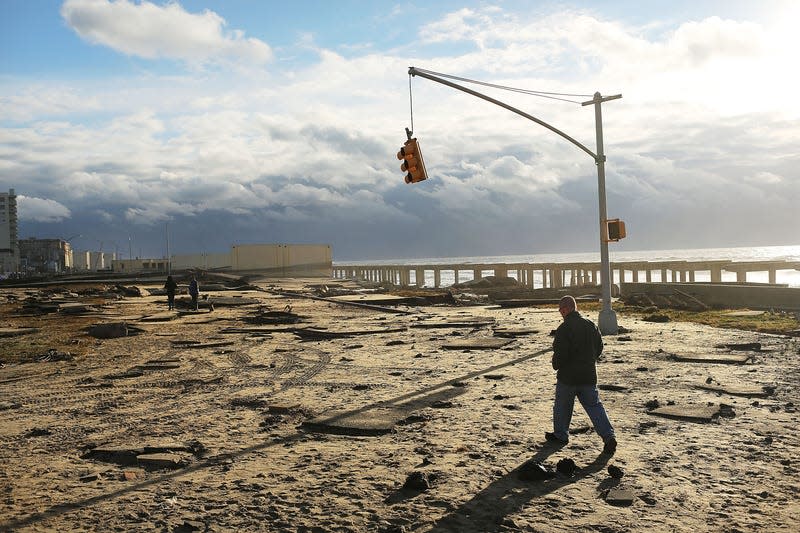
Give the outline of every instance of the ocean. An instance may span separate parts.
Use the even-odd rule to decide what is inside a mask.
[[[661,250],[634,251],[614,252],[612,243],[609,247],[610,262],[683,260],[690,261],[715,260],[730,260],[734,262],[763,261],[779,260],[800,262],[800,245],[792,246],[775,246]],[[454,257],[344,261],[334,261],[334,267],[338,264],[357,265],[424,265],[486,263],[547,263],[600,262],[600,250],[596,252],[576,253],[549,253],[525,255]],[[788,285],[792,287],[800,287],[800,270],[779,270],[776,274],[776,283]],[[747,282],[768,283],[768,272],[749,272]],[[453,272],[443,271],[441,281],[443,287],[455,283]],[[736,273],[723,271],[722,282],[736,281]],[[459,276],[460,281],[472,280],[472,270],[463,270]],[[697,272],[696,281],[710,281],[710,272]],[[433,272],[426,272],[426,286],[433,286]],[[653,281],[660,281],[660,273],[653,272]],[[539,286],[542,279],[535,279],[534,283]],[[620,282],[615,272],[615,282]]]

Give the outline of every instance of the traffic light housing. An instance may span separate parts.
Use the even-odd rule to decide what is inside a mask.
[[[427,175],[419,144],[416,138],[409,138],[397,154],[397,159],[403,161],[400,168],[404,172],[406,172],[405,183],[416,183],[427,179]]]
[[[617,219],[609,219],[605,221],[605,242],[617,242],[626,237],[626,229],[624,221]]]

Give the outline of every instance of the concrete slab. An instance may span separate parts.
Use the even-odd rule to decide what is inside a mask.
[[[196,343],[181,345],[180,347],[184,349],[200,349],[222,347],[234,345],[234,341],[222,341],[220,342],[200,343]]]
[[[673,359],[680,362],[702,363],[723,364],[742,364],[748,362],[752,357],[752,355],[746,354],[737,354],[729,353],[719,354],[700,353],[696,354],[671,354]]]
[[[493,330],[494,336],[499,337],[513,338],[515,337],[531,335],[539,333],[539,330],[531,328],[508,328],[498,327]]]
[[[724,385],[700,384],[696,387],[705,390],[737,396],[764,398],[770,396],[770,393],[764,390],[763,387],[743,385]]]
[[[260,299],[244,297],[226,296],[221,297],[215,296],[209,299],[210,302],[214,304],[215,307],[233,307],[251,305],[257,305],[262,303]]]
[[[405,331],[406,327],[400,327],[396,328],[385,328],[365,330],[336,330],[309,328],[296,328],[292,330],[294,334],[302,339],[311,340],[321,340],[341,338],[346,338],[354,336],[367,335],[378,335]]]
[[[355,294],[353,295],[348,295],[329,297],[328,299],[332,301],[355,303],[363,303],[375,305],[397,305],[413,303],[416,298],[391,295],[387,294]]]
[[[129,446],[120,446],[106,445],[94,448],[87,453],[84,457],[106,462],[122,465],[137,465],[137,456],[145,452],[143,447],[137,448]]]
[[[494,325],[497,322],[492,317],[487,319],[465,319],[445,321],[422,321],[410,324],[410,327],[415,328],[474,328]]]
[[[164,322],[173,320],[178,317],[178,313],[175,311],[165,311],[145,316],[139,319],[140,322]]]
[[[372,436],[385,434],[391,432],[395,425],[405,420],[415,411],[437,405],[443,405],[466,392],[466,387],[448,387],[412,398],[402,403],[368,405],[361,409],[345,410],[333,410],[311,420],[305,421],[301,426],[312,431],[359,436]]]
[[[698,422],[709,422],[720,415],[720,407],[717,405],[707,406],[709,405],[675,405],[671,406],[660,407],[647,412],[650,414],[661,417]]]
[[[632,505],[635,499],[635,494],[632,490],[624,489],[614,488],[609,490],[605,499],[606,502],[612,505],[623,506],[627,506]]]
[[[734,351],[753,351],[760,352],[762,347],[760,342],[750,342],[748,343],[727,343],[719,344],[715,345],[715,348],[726,349]]]
[[[379,407],[362,411],[342,410],[330,411],[324,415],[305,422],[301,425],[307,429],[337,434],[369,436],[385,434],[391,432],[396,424],[407,417],[409,413],[407,409],[400,407]]]
[[[143,468],[149,470],[172,469],[180,468],[185,465],[184,459],[180,456],[176,454],[166,453],[151,453],[149,454],[141,454],[136,457],[138,465]]]
[[[480,350],[488,350],[501,348],[513,342],[513,338],[483,337],[462,339],[449,342],[441,346],[443,349],[452,350],[461,350],[465,349]]]
[[[134,369],[138,369],[144,371],[159,371],[175,369],[180,368],[180,364],[170,363],[157,363],[155,364],[144,364],[134,367]]]

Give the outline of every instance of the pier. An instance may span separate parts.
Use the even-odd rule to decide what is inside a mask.
[[[438,288],[473,280],[479,280],[488,276],[513,277],[520,284],[531,289],[591,286],[600,284],[600,261],[573,263],[474,263],[452,264],[410,264],[400,265],[378,264],[334,264],[332,272],[335,279],[357,279],[379,283],[389,283],[397,286]],[[768,284],[777,284],[777,272],[782,271],[800,271],[800,262],[790,261],[767,261],[737,262],[726,260],[698,261],[665,261],[611,262],[612,283],[637,282],[683,283],[706,282],[716,283],[731,282],[742,283],[753,282],[755,273]]]

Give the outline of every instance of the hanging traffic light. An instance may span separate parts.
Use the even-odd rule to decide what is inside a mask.
[[[409,138],[397,154],[397,159],[403,161],[400,167],[402,171],[407,173],[405,177],[405,183],[416,183],[428,179],[419,145],[416,138]]]
[[[617,219],[607,219],[605,226],[605,242],[617,242],[626,237],[626,230],[624,221]]]

